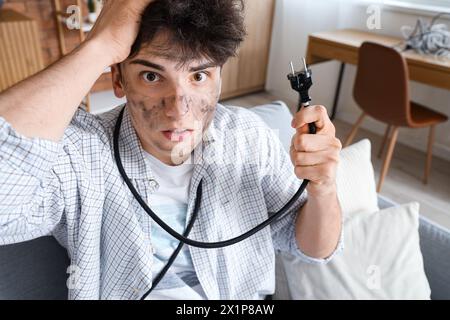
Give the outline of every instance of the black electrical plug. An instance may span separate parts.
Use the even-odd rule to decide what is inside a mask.
[[[308,107],[310,104],[311,98],[309,94],[309,91],[313,84],[312,77],[312,73],[310,68],[309,70],[303,57],[303,62],[304,70],[296,73],[292,62],[290,63],[291,73],[287,76],[291,84],[292,89],[298,92],[300,97],[299,98],[299,102],[297,112],[303,107]],[[316,127],[314,123],[308,124],[309,128],[309,132],[312,134],[316,134]]]

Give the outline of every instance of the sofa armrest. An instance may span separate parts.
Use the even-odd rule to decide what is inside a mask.
[[[421,250],[424,262],[424,267],[431,290],[431,298],[435,300],[450,299],[450,230],[449,230],[439,225],[420,215],[419,228],[420,242]],[[397,204],[389,199],[378,194],[378,204],[381,210],[392,206],[396,206]]]
[[[68,277],[66,271],[70,261],[66,250],[52,237],[48,236],[29,241],[5,246],[0,246],[0,300],[66,300],[68,297],[68,291],[66,282]]]
[[[420,244],[423,257],[425,270],[431,289],[431,298],[434,300],[450,300],[450,230],[449,230],[434,223],[424,217],[420,217],[419,233],[420,235]]]

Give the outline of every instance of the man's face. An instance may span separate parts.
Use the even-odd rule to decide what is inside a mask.
[[[212,121],[220,93],[221,86],[220,67],[211,63],[205,59],[194,60],[181,65],[176,58],[172,58],[165,52],[160,52],[158,48],[158,41],[164,40],[161,36],[155,38],[150,44],[140,50],[136,56],[128,59],[120,65],[112,68],[114,90],[117,97],[127,96],[127,107],[131,116],[133,125],[144,149],[164,163],[171,165],[179,164],[186,159],[200,142],[204,132]]]

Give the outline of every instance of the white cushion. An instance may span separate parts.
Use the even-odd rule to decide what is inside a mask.
[[[263,105],[251,108],[250,110],[257,114],[270,128],[277,131],[281,142],[287,152],[289,152],[292,137],[295,133],[295,129],[291,128],[291,122],[293,117],[288,107],[284,102],[280,101],[275,101],[270,104]]]
[[[342,150],[340,156],[340,162],[337,171],[337,178],[336,178],[338,197],[344,217],[347,218],[357,213],[370,212],[374,212],[379,210],[377,200],[377,196],[374,173],[373,166],[371,160],[371,144],[368,139],[364,139]]]
[[[277,288],[275,299],[293,298],[298,299],[429,299],[431,291],[424,271],[422,255],[420,249],[418,227],[419,223],[418,202],[405,205],[394,207],[375,212],[366,212],[351,216],[344,222],[345,238],[345,247],[342,253],[325,265],[314,265],[308,264],[288,254],[281,254],[281,259],[276,263],[284,269],[280,272],[287,276],[287,288]]]

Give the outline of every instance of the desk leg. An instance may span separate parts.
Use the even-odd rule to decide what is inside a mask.
[[[333,106],[332,113],[330,119],[333,120],[335,119],[337,108],[339,100],[340,93],[343,75],[344,75],[345,67],[345,63],[341,63],[338,79]]]

